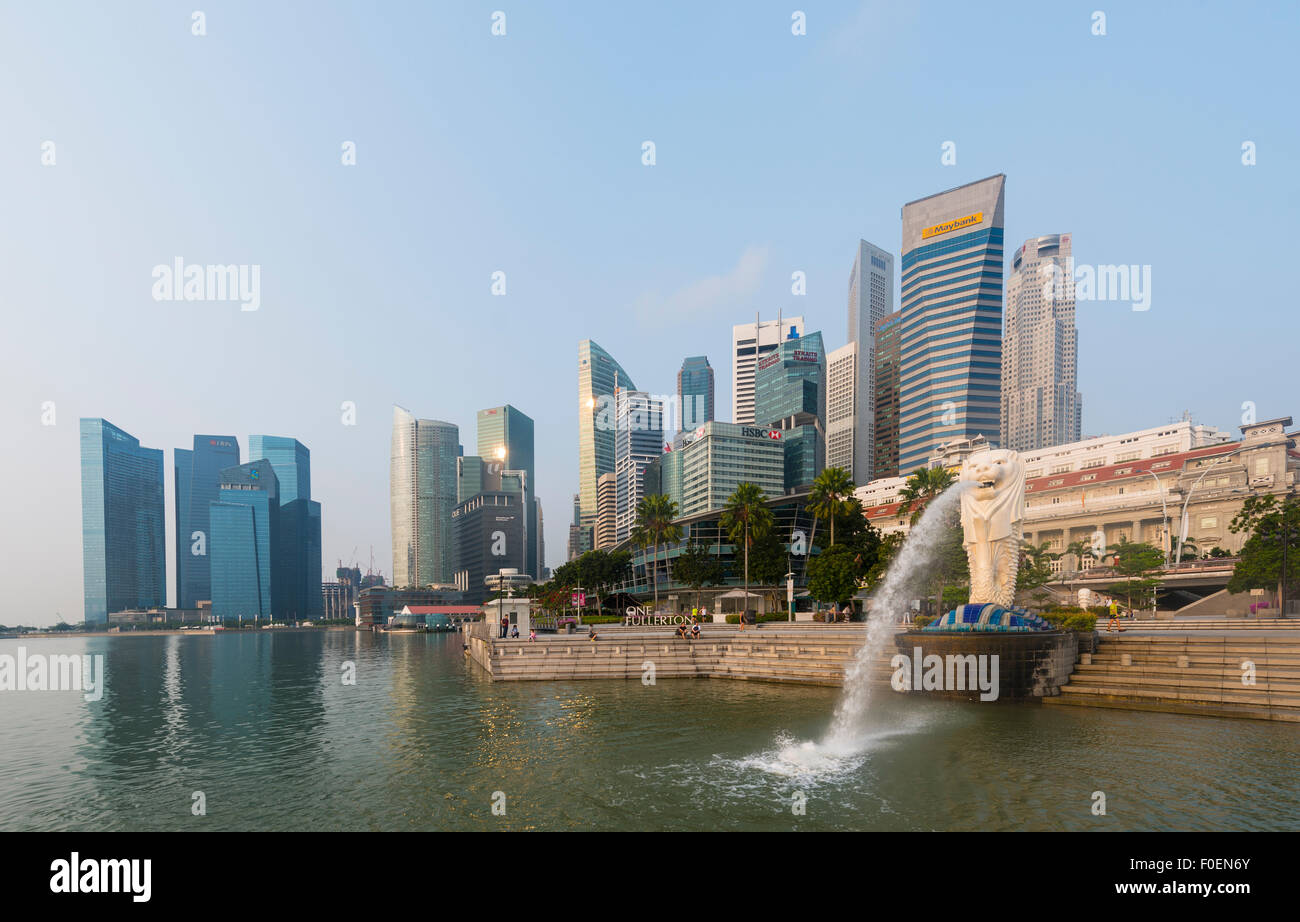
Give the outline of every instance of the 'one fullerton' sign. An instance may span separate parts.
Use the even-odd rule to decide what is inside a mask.
[[[665,625],[689,623],[691,620],[690,616],[678,614],[671,615],[653,614],[645,607],[637,606],[627,606],[625,613],[625,625],[629,626],[636,625]]]
[[[981,211],[973,214],[931,226],[922,230],[922,240],[949,233],[953,231],[980,224],[984,215]]]

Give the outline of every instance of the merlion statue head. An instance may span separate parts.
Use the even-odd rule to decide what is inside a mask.
[[[960,480],[973,484],[962,495],[962,523],[965,528],[968,542],[972,540],[972,524],[975,519],[989,523],[989,538],[995,540],[1011,534],[1013,526],[1024,518],[1024,496],[1025,474],[1017,452],[1009,449],[989,449],[969,456],[962,465]]]

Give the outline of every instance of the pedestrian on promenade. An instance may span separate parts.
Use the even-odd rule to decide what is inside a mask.
[[[503,615],[500,621],[500,638],[506,638],[508,633],[509,621],[508,617]]]

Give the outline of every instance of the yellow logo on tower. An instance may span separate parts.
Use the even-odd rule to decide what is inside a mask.
[[[923,239],[941,235],[960,229],[982,223],[983,213],[978,212],[963,217],[931,226],[923,229],[922,234]]]

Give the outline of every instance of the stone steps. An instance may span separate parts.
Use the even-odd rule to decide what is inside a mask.
[[[1054,705],[1097,706],[1205,715],[1300,721],[1300,633],[1260,637],[1185,635],[1102,634],[1099,649],[1090,656],[1083,656],[1059,696],[1045,702]],[[1255,685],[1242,685],[1243,662],[1253,663]]]

